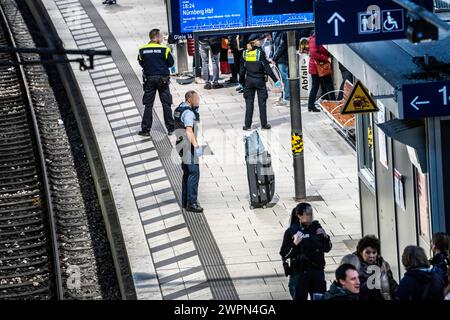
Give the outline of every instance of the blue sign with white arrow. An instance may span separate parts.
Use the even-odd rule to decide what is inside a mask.
[[[406,22],[405,9],[390,0],[316,0],[314,4],[315,26],[316,40],[317,44],[335,44],[385,40],[400,39],[405,38]],[[433,0],[411,0],[424,6],[428,9],[432,10],[433,6]]]
[[[427,117],[450,116],[450,81],[445,81],[443,82],[408,84],[402,86],[403,106],[403,119],[422,118]]]

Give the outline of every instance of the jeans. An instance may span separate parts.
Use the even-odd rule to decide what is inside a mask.
[[[324,270],[310,269],[301,272],[295,272],[289,276],[289,281],[288,285],[292,300],[307,300],[309,294],[312,300],[313,293],[325,293],[326,289],[326,284]]]
[[[261,125],[263,126],[267,125],[267,101],[268,95],[265,80],[263,79],[255,79],[247,77],[244,90],[244,97],[246,106],[245,121],[245,127],[251,127],[253,115],[254,107],[254,102],[256,91],[258,95],[258,102],[260,117]]]
[[[319,78],[318,75],[311,75],[312,81],[311,91],[310,92],[308,104],[308,109],[312,109],[314,108],[317,95],[320,86],[322,89],[322,93],[324,94],[328,92],[332,92],[325,96],[326,99],[331,100],[335,100],[335,95],[333,91],[333,85],[331,76],[327,76]]]
[[[182,163],[183,176],[182,179],[182,205],[184,209],[188,205],[197,204],[198,192],[198,187],[200,175],[199,164],[186,164]]]
[[[164,117],[165,126],[169,132],[174,130],[174,121],[171,108],[172,102],[172,97],[169,86],[163,89],[159,88],[159,77],[150,77],[144,85],[144,90],[143,103],[145,107],[141,127],[142,131],[150,131],[152,126],[153,118],[153,108],[154,102],[156,95],[157,90],[162,104]]]
[[[220,52],[216,54],[213,54],[211,48],[209,44],[200,43],[199,50],[202,62],[202,78],[208,83],[212,83],[217,84],[219,79],[219,60]],[[211,57],[213,69],[213,73],[212,78],[209,71],[209,55],[211,52]]]
[[[289,92],[289,84],[288,75],[289,77],[288,65],[286,64],[279,63],[278,66],[278,68],[281,74],[282,80],[284,84],[284,92],[283,96],[284,100],[289,100],[290,97]]]

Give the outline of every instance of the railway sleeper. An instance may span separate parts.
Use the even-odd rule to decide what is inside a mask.
[[[20,230],[5,232],[2,230],[0,230],[2,237],[11,236],[23,236],[28,233],[38,232],[42,230],[43,229],[43,225],[41,225],[35,228],[28,228],[24,230]]]
[[[41,260],[35,259],[37,260],[30,262],[25,263],[27,264],[19,264],[9,265],[3,266],[5,265],[0,265],[0,271],[13,270],[27,269],[30,270],[30,268],[36,268],[40,266],[44,267],[48,265],[49,261],[45,255]]]

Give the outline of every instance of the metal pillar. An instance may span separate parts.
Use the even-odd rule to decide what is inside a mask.
[[[179,75],[183,75],[187,73],[188,71],[188,59],[187,44],[185,40],[184,40],[176,44],[177,56],[177,74]]]
[[[300,97],[300,81],[296,43],[295,31],[287,31],[288,45],[289,73],[290,110],[291,118],[291,139],[293,160],[295,188],[295,195],[294,199],[298,201],[306,200],[305,172],[304,163],[304,150],[302,128],[302,123]]]
[[[194,59],[195,63],[194,76],[197,77],[201,77],[201,59],[199,49],[200,45],[199,44],[199,38],[198,34],[194,32],[194,36],[195,54]]]

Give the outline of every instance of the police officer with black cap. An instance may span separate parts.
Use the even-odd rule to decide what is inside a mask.
[[[246,104],[245,124],[242,130],[250,130],[252,121],[254,106],[254,100],[256,92],[258,93],[258,102],[260,115],[261,125],[263,129],[270,129],[271,125],[267,121],[267,102],[268,94],[266,86],[266,82],[267,76],[270,76],[275,83],[275,87],[281,87],[281,83],[276,77],[270,66],[265,54],[263,50],[261,49],[260,36],[256,34],[252,34],[249,38],[246,50],[244,50],[241,62],[239,81],[244,89],[244,97]]]
[[[150,40],[148,44],[144,45],[139,48],[138,62],[142,66],[143,70],[144,91],[143,102],[145,108],[139,135],[145,136],[149,136],[153,120],[153,107],[157,90],[163,107],[164,121],[169,135],[172,135],[174,130],[174,121],[171,108],[172,102],[172,97],[169,86],[169,70],[174,64],[174,59],[169,48],[161,44],[162,40],[161,34],[159,29],[152,29],[149,34]]]

